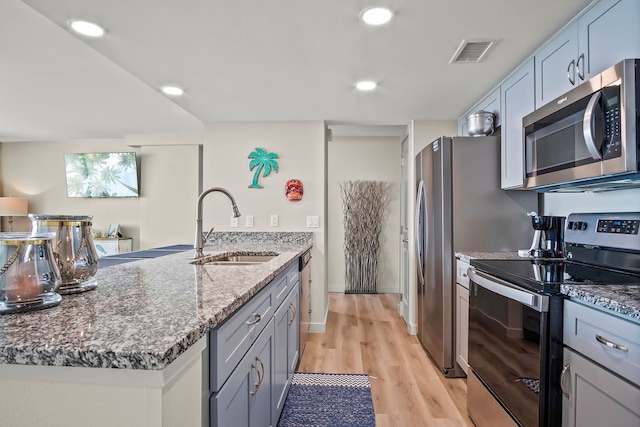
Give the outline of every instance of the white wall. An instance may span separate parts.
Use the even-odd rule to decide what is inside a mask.
[[[544,194],[543,198],[544,202],[543,213],[547,215],[567,216],[569,213],[590,212],[640,212],[640,189],[630,189],[597,193],[573,193],[569,194],[553,193]]]
[[[401,137],[338,137],[334,136],[333,140],[328,143],[328,185],[327,189],[328,203],[328,229],[327,233],[328,251],[328,292],[345,292],[344,232],[343,209],[339,184],[344,181],[357,180],[383,181],[389,183],[392,195],[387,218],[380,239],[380,252],[378,260],[378,278],[377,291],[384,293],[399,293],[400,207],[400,179]]]
[[[326,206],[326,147],[325,126],[323,121],[305,121],[299,122],[223,123],[207,124],[205,130],[203,156],[203,188],[222,187],[232,192],[242,215],[237,228],[231,228],[230,223],[232,212],[230,202],[221,193],[211,193],[203,202],[203,228],[208,230],[213,225],[216,230],[255,231],[314,231],[314,245],[312,252],[311,276],[312,280],[311,291],[312,308],[311,325],[312,332],[323,332],[328,305],[326,281],[326,231],[327,227]],[[277,154],[278,172],[258,179],[262,189],[248,188],[252,181],[253,171],[249,170],[249,155],[257,147]],[[301,180],[304,187],[304,195],[301,201],[289,201],[285,196],[285,182],[293,178]],[[319,228],[306,228],[306,216],[319,216]],[[271,214],[279,215],[279,227],[271,227],[269,220]],[[247,228],[245,220],[248,215],[254,216],[254,228]]]
[[[3,178],[3,196],[27,197],[30,213],[47,214],[92,215],[94,228],[106,231],[110,224],[119,224],[123,235],[134,238],[134,246],[138,243],[140,230],[139,219],[139,202],[137,198],[113,198],[103,199],[67,198],[66,187],[64,153],[84,152],[119,151],[140,151],[126,145],[123,139],[110,139],[106,140],[85,140],[73,141],[2,143],[3,154],[0,168]],[[14,217],[14,231],[25,231],[30,229],[30,220],[26,217]],[[144,192],[144,187],[141,183],[139,191]]]
[[[111,223],[119,223],[121,233],[127,237],[132,237],[134,250],[176,243],[193,243],[195,232],[195,204],[198,188],[198,145],[202,140],[202,135],[198,133],[133,136],[126,139],[84,140],[45,142],[2,143],[2,156],[0,160],[0,173],[2,177],[2,195],[28,198],[29,213],[80,215],[92,215],[94,229],[106,231]],[[140,198],[67,198],[66,191],[64,153],[79,152],[103,152],[108,151],[137,151],[140,179]],[[30,222],[27,217],[15,217],[13,230],[30,230]],[[6,229],[6,218],[3,218],[3,230]]]
[[[139,220],[140,224],[139,247],[143,249],[181,243],[193,245],[195,238],[196,201],[199,194],[200,156],[203,135],[199,133],[189,134],[135,135],[127,138],[127,143],[133,146],[139,146],[141,167],[140,174],[142,192],[139,201]]]

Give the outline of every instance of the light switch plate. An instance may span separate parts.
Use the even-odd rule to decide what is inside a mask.
[[[251,215],[247,215],[246,218],[246,224],[245,222],[246,227],[250,228],[254,227],[254,217]]]
[[[278,227],[279,223],[279,216],[276,214],[272,214],[270,217],[270,223],[271,227]]]
[[[307,228],[319,228],[319,217],[317,216],[307,216],[306,223],[307,221]]]
[[[238,226],[238,218],[236,217],[231,217],[230,227],[231,226],[233,228],[237,228]]]

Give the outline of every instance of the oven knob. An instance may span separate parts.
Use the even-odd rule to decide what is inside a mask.
[[[579,224],[581,223],[577,222],[574,222],[572,225],[572,229],[574,230],[578,230],[579,228]]]
[[[580,225],[580,229],[583,231],[587,229],[587,223],[585,222],[581,222]]]

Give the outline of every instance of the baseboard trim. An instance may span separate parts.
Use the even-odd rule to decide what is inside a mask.
[[[326,326],[329,309],[328,304],[326,305],[324,317],[322,322],[310,322],[309,329],[309,333],[325,333],[326,331]]]
[[[387,286],[378,286],[376,293],[389,294],[395,294],[399,293],[399,287],[396,285],[391,285]],[[337,284],[339,285],[333,284],[328,286],[328,293],[345,293],[345,284]]]

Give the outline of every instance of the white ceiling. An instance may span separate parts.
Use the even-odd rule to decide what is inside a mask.
[[[200,131],[207,122],[252,121],[322,120],[341,125],[403,125],[413,119],[430,120],[455,119],[592,1],[586,0],[219,0],[1,0],[0,5],[0,142],[123,137],[132,134]],[[462,39],[499,38],[499,42],[481,64],[448,64]],[[374,5],[389,6],[396,14],[390,24],[380,27],[367,27],[357,19],[363,8]],[[102,25],[108,32],[102,39],[89,39],[70,33],[66,24],[69,19],[85,19]],[[374,92],[358,93],[352,85],[359,79],[373,79],[380,84]],[[157,89],[166,84],[183,86],[186,92],[181,98],[168,98]]]

